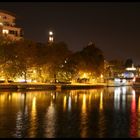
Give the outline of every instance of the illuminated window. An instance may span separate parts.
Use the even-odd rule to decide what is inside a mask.
[[[4,29],[3,28],[3,32],[2,30],[3,34],[8,34],[10,32],[8,30]]]
[[[53,42],[53,37],[49,37],[49,41]]]

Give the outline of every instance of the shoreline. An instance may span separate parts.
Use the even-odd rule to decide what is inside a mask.
[[[69,89],[67,90],[72,89],[88,89],[101,88],[106,87],[105,83],[97,84],[52,84],[40,83],[38,84],[34,83],[36,84],[32,83],[0,83],[0,90],[61,90],[65,89],[63,90]]]

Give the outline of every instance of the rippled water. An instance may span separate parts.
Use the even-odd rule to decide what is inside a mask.
[[[20,92],[0,92],[0,137],[3,138],[52,138],[54,137],[59,138],[64,138],[71,137],[69,138],[90,137],[98,137],[96,138],[105,137],[115,138],[126,137],[140,137],[140,95],[139,91],[135,91],[132,87],[119,87],[117,88],[109,88],[84,90],[44,91]]]

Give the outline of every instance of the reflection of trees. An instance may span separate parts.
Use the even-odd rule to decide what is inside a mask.
[[[87,124],[87,114],[86,110],[87,112],[86,107],[86,94],[82,95],[82,105],[81,116],[81,120],[80,127],[81,131],[80,134],[82,138],[87,137],[87,127],[88,129]]]
[[[36,105],[36,97],[33,97],[32,102],[31,114],[30,123],[29,133],[29,137],[34,138],[32,137],[36,137],[37,131],[36,132],[37,128],[37,118]]]
[[[71,56],[69,60],[71,63],[71,67],[69,68],[73,68],[72,67],[77,70],[75,70],[75,74],[79,75],[80,71],[87,73],[90,73],[90,78],[95,78],[96,76],[100,76],[101,72],[102,74],[104,70],[104,59],[103,52],[97,47],[96,46],[96,45],[92,43],[93,44],[90,44],[85,47],[80,51],[75,53],[72,55]]]

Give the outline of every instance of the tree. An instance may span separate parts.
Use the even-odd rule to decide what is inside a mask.
[[[125,68],[130,67],[132,67],[133,63],[133,60],[129,58],[129,59],[126,60],[125,64]]]
[[[46,53],[46,64],[47,64],[50,76],[50,77],[54,78],[54,79],[56,83],[57,75],[58,77],[58,72],[60,72],[63,64],[66,58],[68,58],[68,57],[71,53],[71,52],[68,48],[66,43],[64,42],[57,42],[59,43],[54,43],[49,47],[47,52]]]
[[[14,52],[16,57],[15,58],[15,65],[17,66],[18,70],[19,77],[20,76],[24,76],[25,82],[27,79],[27,73],[28,69],[33,67],[34,65],[35,67],[36,61],[36,45],[33,41],[27,40],[19,40],[21,41],[17,41],[14,48]]]
[[[91,73],[91,75],[98,76],[103,72],[104,68],[104,58],[103,54],[101,50],[94,45],[96,44],[91,43],[93,44],[90,44],[83,48],[83,50],[75,53],[71,56],[71,62],[76,65],[75,67],[78,75],[78,72],[83,71],[87,73]]]
[[[10,40],[6,37],[0,36],[0,51],[1,49],[0,54],[0,62],[1,72],[1,76],[4,77],[4,78],[7,83],[8,79],[11,79],[16,76],[17,72],[16,70],[16,66],[14,64],[14,59],[15,57],[13,47],[15,43],[15,41],[12,41]]]

